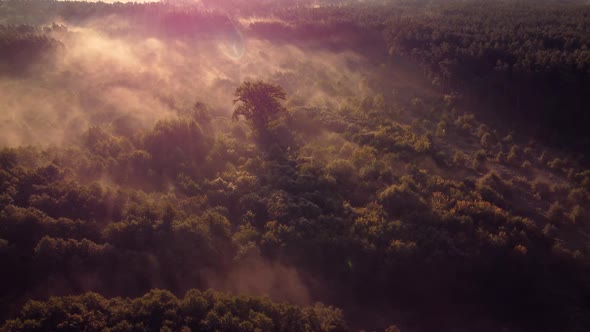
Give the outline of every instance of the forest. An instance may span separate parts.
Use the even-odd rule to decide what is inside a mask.
[[[0,0],[0,267],[0,331],[374,331],[397,332],[459,331],[590,331],[590,156],[590,6],[586,1],[560,0],[413,0],[222,0],[135,2],[101,2],[38,0]]]

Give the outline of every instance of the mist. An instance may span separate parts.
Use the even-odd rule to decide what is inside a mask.
[[[66,30],[50,35],[64,44],[48,59],[43,59],[33,67],[25,77],[0,77],[0,87],[3,91],[0,101],[6,107],[0,118],[0,145],[5,146],[37,144],[58,145],[75,141],[90,126],[112,127],[124,121],[129,128],[135,130],[150,128],[156,121],[176,116],[191,108],[197,101],[205,101],[218,117],[229,117],[232,110],[233,91],[244,80],[264,80],[280,84],[285,88],[292,104],[312,106],[338,106],[344,98],[359,90],[359,84],[366,73],[359,69],[366,65],[362,57],[350,51],[336,54],[326,50],[310,50],[289,43],[274,44],[269,41],[249,37],[243,33],[244,27],[234,25],[234,30],[208,39],[186,37],[165,39],[144,34],[123,21],[112,18],[102,22],[88,22],[82,26],[67,25]],[[106,22],[108,31],[102,28]]]
[[[143,30],[122,17],[108,16],[77,23],[65,22],[58,19],[46,36],[59,41],[59,47],[28,65],[25,71],[17,73],[7,72],[0,76],[0,103],[4,106],[0,118],[0,147],[32,146],[52,149],[82,145],[90,128],[98,128],[112,135],[128,137],[151,130],[157,121],[184,118],[200,103],[206,106],[213,123],[207,136],[223,135],[233,111],[234,90],[243,82],[261,80],[283,86],[288,97],[285,103],[290,110],[305,109],[338,109],[345,106],[355,95],[366,96],[371,94],[367,76],[377,69],[363,56],[352,50],[336,52],[327,48],[283,41],[276,43],[266,38],[257,38],[249,29],[250,24],[262,22],[285,23],[273,18],[265,19],[248,17],[231,19],[231,29],[225,27],[212,34],[170,36],[151,29]],[[173,288],[180,291],[196,287],[217,289],[245,295],[268,296],[274,300],[306,305],[315,303],[307,284],[318,288],[318,282],[308,274],[302,275],[296,267],[257,256],[219,270],[203,270],[197,265],[188,268],[189,275],[178,278],[172,283],[164,277],[166,268],[150,255],[145,258],[150,277],[142,277],[143,288],[124,286],[132,283],[121,266],[112,272],[122,287],[109,286],[99,273],[73,273],[66,279],[56,277],[48,280],[35,290],[37,294],[67,294],[72,290],[134,295],[144,288]],[[345,140],[321,124],[301,123],[300,128],[319,141],[326,136],[342,145]],[[114,189],[124,186],[104,174],[100,185]]]

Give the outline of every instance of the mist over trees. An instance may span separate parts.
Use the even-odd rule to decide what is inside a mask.
[[[583,331],[590,330],[590,267],[589,263],[590,173],[587,156],[588,5],[577,1],[460,1],[201,1],[197,3],[104,3],[0,0],[0,267],[0,331]]]

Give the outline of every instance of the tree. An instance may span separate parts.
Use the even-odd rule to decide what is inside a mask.
[[[281,105],[280,100],[286,100],[286,94],[284,90],[281,86],[260,81],[253,82],[245,81],[236,90],[234,94],[235,98],[233,101],[234,105],[238,104],[233,113],[233,120],[237,120],[240,116],[244,116],[252,130],[258,135],[262,135],[268,131],[270,123],[276,115],[282,112],[286,112],[286,109]]]

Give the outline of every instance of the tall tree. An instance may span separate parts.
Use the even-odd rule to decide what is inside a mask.
[[[272,84],[261,81],[252,82],[246,81],[241,84],[236,90],[234,94],[235,98],[233,101],[234,105],[238,104],[233,113],[233,119],[236,120],[241,116],[245,118],[251,128],[257,135],[261,135],[267,132],[271,122],[280,112],[286,112],[285,108],[280,101],[286,99],[286,94],[283,88],[279,85]]]

